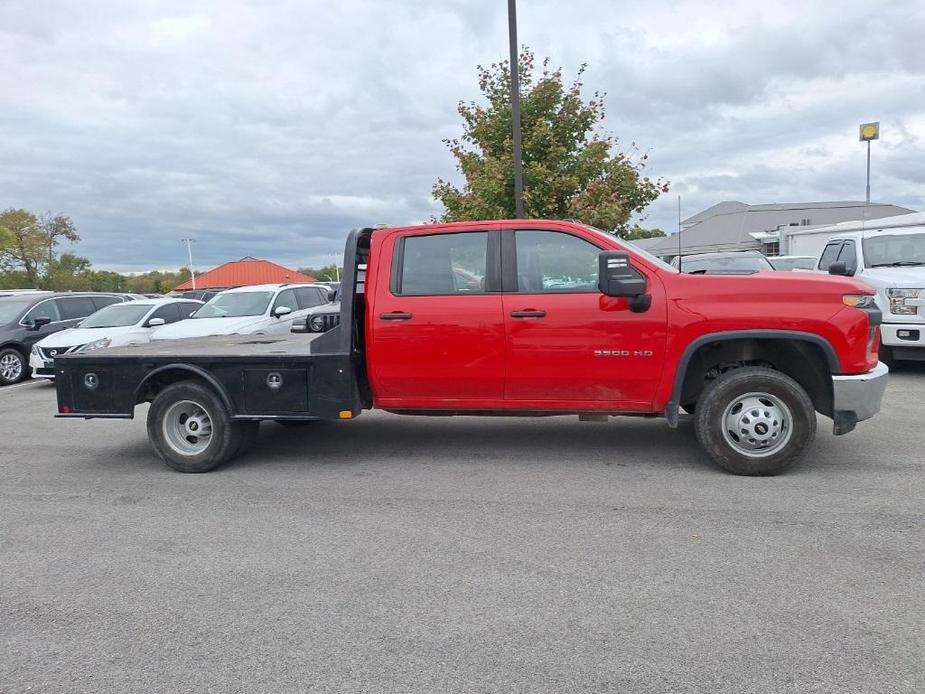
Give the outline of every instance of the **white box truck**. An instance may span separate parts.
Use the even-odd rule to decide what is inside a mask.
[[[793,255],[811,255],[817,258],[816,271],[853,276],[863,281],[877,291],[876,301],[883,314],[881,330],[881,360],[888,364],[898,360],[925,361],[925,213],[913,213],[880,219],[845,222],[830,226],[790,231],[782,229],[781,252]]]

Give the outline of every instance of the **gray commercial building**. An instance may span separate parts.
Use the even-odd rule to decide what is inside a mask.
[[[758,250],[772,256],[779,254],[780,229],[786,227],[811,227],[835,224],[840,222],[865,219],[876,219],[909,213],[915,211],[895,205],[849,201],[760,204],[750,205],[737,201],[723,201],[681,222],[681,255],[722,251]],[[667,258],[678,255],[678,238],[673,234],[646,248],[650,253]]]

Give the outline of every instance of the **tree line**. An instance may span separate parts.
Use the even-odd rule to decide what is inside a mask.
[[[125,274],[104,270],[94,270],[88,258],[69,252],[59,252],[63,243],[76,244],[80,239],[73,220],[64,215],[38,214],[22,209],[10,208],[0,212],[0,289],[29,288],[59,291],[96,291],[142,293],[167,293],[190,278],[189,269],[184,267],[175,272],[152,271],[139,274]]]

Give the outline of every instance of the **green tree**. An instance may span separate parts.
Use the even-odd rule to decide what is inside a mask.
[[[145,273],[128,275],[124,276],[124,291],[135,293],[154,293],[165,294],[171,291],[177,286],[189,280],[191,275],[189,269],[185,267],[176,272],[165,272],[156,270]]]
[[[544,59],[541,73],[535,74],[533,53],[525,48],[519,57],[524,178],[524,207],[527,218],[574,218],[606,230],[625,232],[631,215],[642,212],[660,193],[669,191],[667,181],[651,179],[643,173],[648,154],[635,158],[616,150],[618,140],[595,130],[605,116],[603,93],[595,92],[587,102],[581,97],[582,77],[587,65],[580,66],[576,80],[565,86],[560,68],[552,70]],[[514,217],[512,115],[509,101],[510,73],[509,62],[503,61],[486,68],[478,65],[479,87],[487,103],[459,103],[458,112],[464,121],[462,138],[444,140],[466,182],[461,188],[440,178],[433,187],[433,196],[445,206],[444,222]]]
[[[667,237],[666,233],[662,230],[658,228],[646,229],[637,225],[620,235],[622,239],[629,241],[643,239]]]
[[[70,253],[65,253],[49,264],[45,283],[47,287],[59,291],[89,291],[93,289],[91,263],[87,258]]]
[[[314,278],[318,281],[325,282],[331,282],[338,281],[339,276],[343,274],[343,268],[338,268],[333,264],[318,269],[310,268],[299,268],[298,272]]]
[[[0,268],[23,271],[27,284],[31,287],[58,288],[53,285],[52,276],[56,259],[55,252],[58,245],[65,241],[73,243],[80,240],[73,222],[68,216],[45,214],[40,216],[22,209],[9,208],[0,213],[0,226],[5,229],[0,247]]]

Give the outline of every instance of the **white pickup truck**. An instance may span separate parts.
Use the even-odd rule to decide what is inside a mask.
[[[876,301],[883,314],[881,329],[881,361],[890,364],[898,360],[925,361],[925,225],[918,227],[891,227],[839,232],[828,237],[818,257],[816,270],[835,274],[856,277],[877,290]],[[792,243],[791,249],[803,250],[798,243]]]

